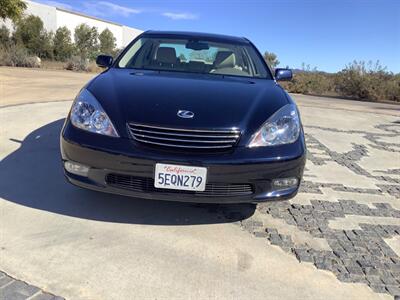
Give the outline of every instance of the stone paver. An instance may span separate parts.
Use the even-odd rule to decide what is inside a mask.
[[[64,298],[56,296],[39,289],[39,288],[28,284],[20,280],[15,279],[9,276],[3,272],[0,272],[0,300],[64,300]]]
[[[400,237],[400,210],[391,206],[389,199],[393,198],[400,205],[400,180],[397,176],[400,171],[400,124],[392,123],[390,124],[379,124],[374,127],[382,131],[376,134],[361,130],[339,130],[335,128],[305,126],[308,154],[307,167],[299,196],[288,202],[277,202],[260,204],[257,209],[261,220],[264,214],[282,220],[288,225],[295,225],[301,232],[306,232],[316,239],[324,239],[331,249],[326,250],[316,249],[308,243],[295,243],[291,234],[284,234],[275,227],[266,225],[261,221],[255,222],[250,219],[241,222],[242,227],[257,237],[266,238],[273,244],[292,254],[300,261],[314,264],[316,268],[331,271],[340,281],[363,283],[378,293],[388,293],[394,296],[400,296],[400,254],[397,249],[392,249],[385,239]],[[346,135],[355,135],[357,140],[364,139],[364,144],[350,143],[352,150],[344,152],[333,151],[319,140],[318,133],[322,135],[324,131]],[[349,178],[338,177],[334,182],[325,183],[317,173],[310,173],[310,166],[315,171],[329,163],[333,179],[340,169],[345,169],[360,177],[358,181],[349,182]],[[376,164],[378,170],[368,171],[363,166],[362,160],[367,157],[374,160],[370,153],[374,153],[374,149],[379,149],[387,154],[382,164],[390,161],[392,168],[386,169],[379,167],[379,160]],[[364,180],[368,180],[371,188],[355,187]],[[372,195],[376,196],[375,201],[364,201],[362,195],[368,196]],[[330,196],[336,192],[341,192],[341,199]],[[390,143],[380,141],[384,138],[391,138]],[[321,132],[309,133],[316,128]],[[303,198],[300,205],[298,198]],[[304,198],[313,199],[305,202]]]

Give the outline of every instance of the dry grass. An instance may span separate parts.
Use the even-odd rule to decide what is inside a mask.
[[[41,68],[43,69],[54,70],[65,70],[66,68],[66,62],[55,61],[49,60],[42,60],[41,64]],[[92,73],[99,73],[103,71],[103,69],[97,66],[95,62],[93,62],[93,61],[89,63],[87,68],[87,72]],[[85,71],[80,71],[83,72]]]
[[[65,68],[65,64],[64,62],[56,61],[46,60],[42,60],[41,63],[41,68],[45,69],[54,70],[64,70]]]

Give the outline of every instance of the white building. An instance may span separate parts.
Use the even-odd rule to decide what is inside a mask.
[[[66,26],[71,32],[71,38],[74,39],[74,29],[80,24],[84,23],[91,27],[95,26],[100,34],[106,27],[111,31],[116,39],[116,45],[118,49],[125,46],[143,31],[133,28],[112,22],[62,8],[43,4],[31,1],[25,1],[27,5],[27,9],[25,11],[25,15],[31,15],[39,16],[43,22],[45,30],[55,32],[59,27]],[[7,27],[11,28],[12,26],[10,21],[5,22]]]

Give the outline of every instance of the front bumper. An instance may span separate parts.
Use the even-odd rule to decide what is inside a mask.
[[[271,200],[282,200],[294,197],[297,193],[299,186],[286,189],[276,190],[272,184],[272,179],[294,177],[301,181],[305,162],[305,144],[302,135],[296,143],[287,145],[280,149],[272,149],[276,155],[274,156],[269,153],[262,153],[262,149],[251,149],[239,147],[228,153],[188,153],[167,151],[141,145],[134,141],[127,139],[116,139],[85,132],[66,124],[61,135],[61,152],[62,160],[76,162],[90,167],[87,176],[79,176],[65,171],[66,178],[73,184],[81,187],[108,193],[118,194],[140,198],[175,201],[209,203],[228,203],[259,202]],[[156,163],[199,166],[207,168],[207,183],[218,185],[222,184],[250,185],[252,189],[251,193],[238,195],[232,194],[220,195],[209,194],[205,195],[200,192],[180,192],[163,189],[156,189],[151,186],[154,176]],[[110,174],[128,177],[132,180],[141,180],[140,188],[123,187],[110,184],[108,179]]]

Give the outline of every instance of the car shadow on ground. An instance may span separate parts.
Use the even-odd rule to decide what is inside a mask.
[[[19,149],[10,154],[0,162],[0,197],[8,201],[29,207],[54,213],[93,220],[124,223],[162,225],[183,225],[206,224],[235,222],[249,217],[254,213],[255,205],[245,204],[218,205],[200,204],[147,200],[133,198],[100,193],[79,188],[67,183],[64,177],[61,162],[59,147],[59,135],[64,119],[60,119],[33,131],[22,142],[11,138],[10,142],[21,142]]]

